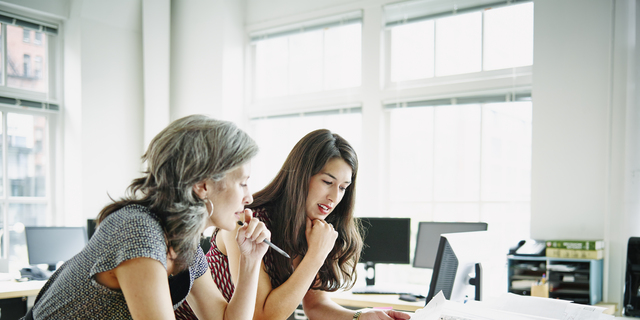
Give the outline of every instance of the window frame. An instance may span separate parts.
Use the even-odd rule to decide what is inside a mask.
[[[249,27],[248,36],[249,40],[246,45],[247,52],[249,52],[245,61],[245,71],[247,75],[245,83],[245,95],[247,103],[245,109],[248,114],[248,118],[254,118],[276,116],[299,113],[338,110],[361,106],[362,96],[362,78],[359,86],[347,88],[331,89],[299,94],[295,94],[273,97],[257,98],[256,68],[256,47],[255,42],[263,38],[269,38],[271,34],[276,36],[293,34],[305,31],[291,31],[300,29],[305,30],[315,30],[319,26],[340,26],[339,22],[342,16],[350,24],[357,23],[361,25],[361,43],[363,28],[363,9],[359,8],[333,14],[316,17],[293,23],[287,23],[272,27],[261,28],[252,32]]]
[[[7,229],[8,225],[9,208],[10,204],[45,204],[47,209],[45,213],[47,225],[57,225],[61,220],[57,213],[59,199],[63,195],[53,186],[58,186],[57,177],[60,171],[59,164],[61,159],[63,83],[62,73],[63,31],[62,21],[30,12],[23,12],[17,8],[9,7],[0,4],[1,42],[1,60],[3,70],[0,82],[0,110],[2,125],[3,142],[2,157],[4,166],[0,168],[3,172],[3,185],[5,192],[0,198],[0,213],[5,232],[0,236],[2,245],[0,252],[0,259],[10,259],[9,249],[10,245],[10,233]],[[8,139],[7,132],[7,113],[14,113],[38,116],[45,116],[47,123],[46,136],[45,140],[46,146],[45,156],[47,160],[45,191],[45,197],[16,197],[10,196],[7,162]],[[42,57],[42,63],[47,67],[40,70],[41,74],[47,74],[47,92],[39,92],[7,86],[7,28],[9,21],[13,21],[12,25],[24,28],[26,24],[32,26],[31,31],[40,32],[46,39],[47,44],[46,57]],[[31,70],[35,77],[34,59],[32,59]],[[29,41],[36,45],[42,45],[42,42]],[[20,19],[20,24],[15,22]],[[35,29],[37,25],[39,30]]]
[[[397,92],[398,90],[429,87],[438,92],[442,90],[449,91],[445,88],[439,89],[443,85],[459,86],[460,89],[453,88],[452,92],[481,92],[486,90],[484,83],[493,82],[492,87],[526,86],[530,89],[532,81],[532,65],[515,67],[493,70],[484,70],[484,42],[485,14],[483,10],[488,6],[482,5],[468,10],[461,10],[456,13],[452,12],[432,15],[422,20],[434,20],[443,17],[480,11],[482,11],[481,28],[480,32],[482,39],[480,51],[481,53],[481,71],[477,72],[442,76],[435,76],[428,78],[391,82],[391,28],[403,25],[402,24],[394,23],[388,26],[383,26],[383,45],[384,51],[383,72],[384,78],[383,80],[385,91],[390,91]],[[521,0],[508,4],[502,5],[501,7],[524,4],[531,1],[525,0]],[[450,96],[450,98],[455,98],[455,96]]]

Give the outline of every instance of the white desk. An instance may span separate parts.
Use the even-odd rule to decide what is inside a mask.
[[[360,308],[390,307],[396,310],[413,312],[425,306],[425,301],[411,302],[404,301],[399,299],[399,295],[387,294],[353,294],[347,291],[348,292],[334,292],[329,294],[332,300],[342,306]]]
[[[21,297],[30,296],[36,296],[47,281],[27,281],[23,282],[9,281],[0,281],[0,299],[4,299]]]

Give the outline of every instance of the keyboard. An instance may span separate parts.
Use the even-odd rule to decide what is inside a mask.
[[[416,288],[412,285],[392,286],[385,285],[383,286],[375,285],[373,286],[367,286],[355,287],[350,291],[354,294],[395,294],[402,295],[404,294],[409,295],[413,295],[419,298],[425,297],[420,293],[422,288]]]

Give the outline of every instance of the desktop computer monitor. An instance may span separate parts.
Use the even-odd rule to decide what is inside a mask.
[[[42,264],[49,264],[48,270],[52,271],[55,270],[56,264],[61,261],[66,261],[81,251],[87,243],[87,237],[84,227],[25,227],[25,231],[29,262],[31,265]]]
[[[490,245],[489,237],[487,231],[475,231],[471,232],[447,233],[441,235],[435,262],[431,276],[431,282],[426,300],[426,304],[441,291],[447,300],[459,302],[463,302],[468,299],[474,299],[478,301],[482,299],[484,289],[482,271],[482,263],[491,257],[488,246]]]
[[[480,222],[420,222],[418,231],[415,251],[413,263],[413,267],[418,268],[429,268],[433,269],[441,234],[461,232],[480,231],[486,231],[488,227],[488,223]]]
[[[94,233],[95,233],[97,225],[97,220],[95,219],[87,219],[87,232],[88,240],[90,240]]]
[[[426,298],[426,304],[439,292],[442,291],[445,298],[451,301],[463,302],[468,299],[482,300],[484,287],[483,285],[482,262],[491,256],[487,247],[490,243],[487,231],[476,231],[474,232],[452,233],[441,235],[432,275],[429,292]]]
[[[366,280],[367,286],[371,286],[375,284],[375,263],[406,264],[410,264],[410,218],[380,218],[369,217],[365,218],[359,218],[364,230],[363,238],[364,244],[360,259],[360,262],[366,263],[367,275]]]

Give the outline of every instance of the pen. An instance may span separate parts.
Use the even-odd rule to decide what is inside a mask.
[[[284,256],[288,258],[290,258],[290,256],[284,251],[269,241],[268,239],[262,240],[273,249]],[[237,221],[238,225],[243,226],[244,226],[244,223],[241,221]]]

